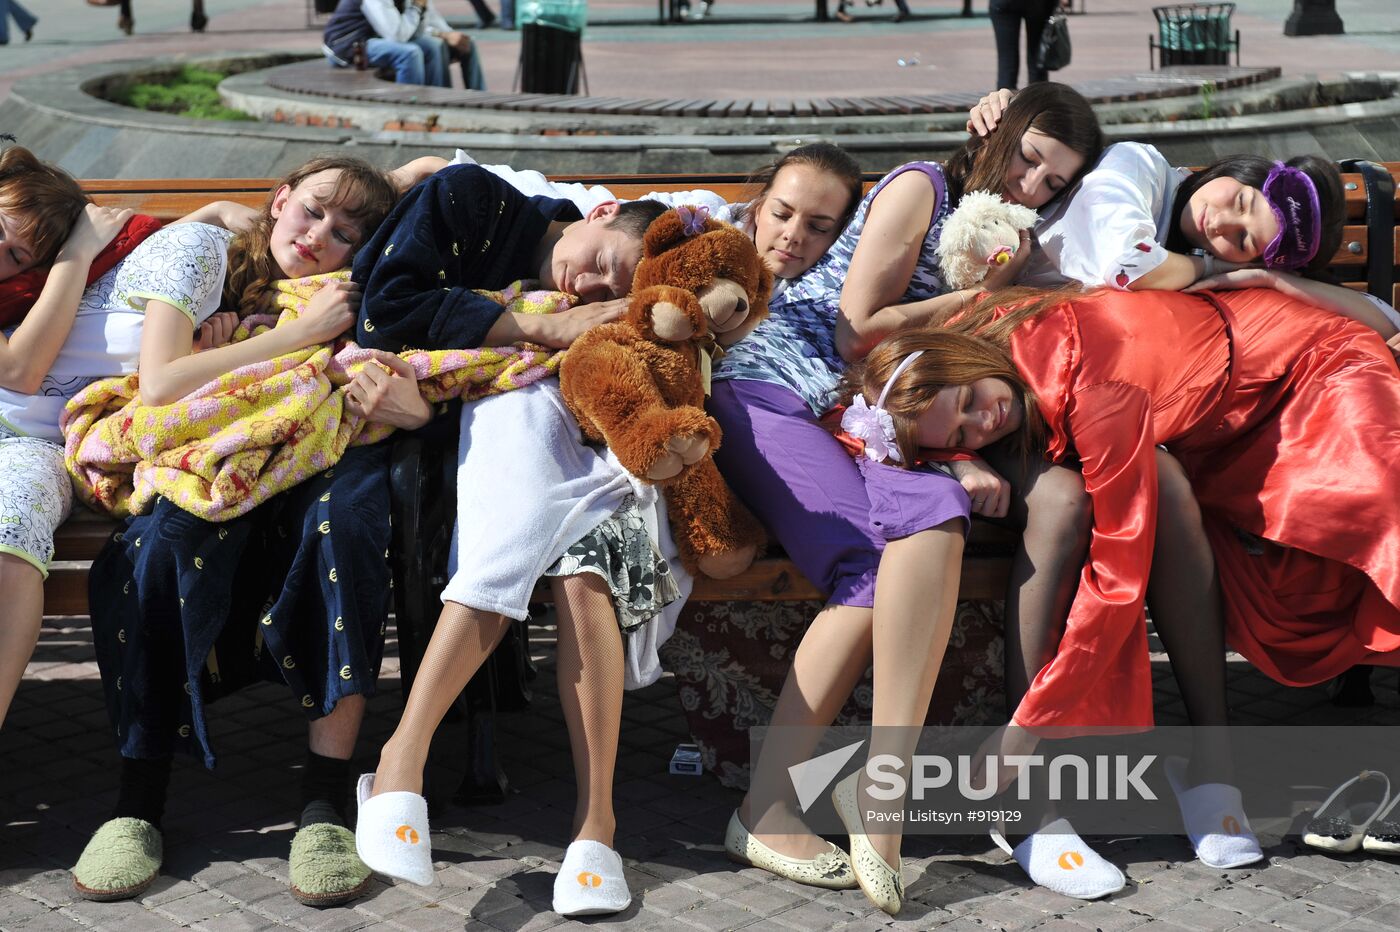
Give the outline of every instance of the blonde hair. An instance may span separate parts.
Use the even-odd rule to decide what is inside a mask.
[[[7,214],[14,225],[14,233],[30,242],[36,265],[44,265],[52,261],[68,237],[89,201],[76,180],[62,170],[41,161],[29,150],[21,146],[12,145],[0,152],[0,210]]]
[[[393,207],[398,197],[398,192],[386,174],[363,160],[346,157],[325,157],[311,160],[285,177],[270,193],[261,214],[247,229],[237,234],[230,243],[228,270],[221,305],[222,309],[236,311],[240,317],[259,311],[270,295],[269,286],[282,274],[270,252],[270,237],[275,222],[271,210],[278,191],[285,185],[294,191],[308,178],[324,171],[339,170],[334,189],[322,202],[327,206],[342,207],[358,225],[362,234],[361,241],[368,238]]]

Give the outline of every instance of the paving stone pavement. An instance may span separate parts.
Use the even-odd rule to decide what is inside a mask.
[[[553,679],[552,628],[538,627],[532,645],[540,671],[530,709],[501,715],[501,753],[515,792],[500,806],[450,806],[433,817],[437,883],[429,889],[374,881],[369,893],[346,908],[319,910],[300,905],[288,895],[286,854],[292,833],[304,726],[277,685],[256,686],[215,705],[212,718],[220,765],[210,774],[189,759],[178,762],[165,826],[166,862],[160,880],[136,902],[97,904],[75,898],[67,870],[114,800],[116,764],[85,619],[49,619],[0,743],[0,930],[257,930],[285,928],[316,932],[376,929],[522,932],[575,925],[549,911],[553,878],[567,842],[574,793],[567,742]],[[894,920],[873,908],[859,891],[823,892],[733,864],[722,857],[722,831],[739,795],[711,779],[667,775],[666,760],[687,734],[673,683],[665,680],[627,697],[616,791],[620,821],[617,840],[635,902],[624,914],[594,921],[616,929],[743,929],[803,932],[832,929],[1127,930],[1152,924],[1170,930],[1344,930],[1368,932],[1400,928],[1400,860],[1326,857],[1289,838],[1267,850],[1264,865],[1230,871],[1212,870],[1191,859],[1185,839],[1171,837],[1101,838],[1097,850],[1124,869],[1130,884],[1123,892],[1091,904],[1032,887],[1017,866],[982,837],[910,837],[905,844],[906,907]],[[1242,724],[1276,720],[1281,708],[1290,723],[1400,723],[1396,670],[1376,674],[1377,706],[1363,710],[1335,708],[1323,690],[1279,688],[1238,660],[1230,664],[1232,716]],[[402,708],[393,629],[379,695],[372,700],[356,766],[369,767]],[[1181,724],[1180,701],[1163,657],[1153,655],[1160,722]]]
[[[707,21],[657,26],[656,4],[646,0],[590,0],[584,48],[589,89],[598,96],[636,96],[640,74],[650,96],[748,98],[874,95],[987,90],[996,75],[995,47],[985,0],[973,0],[974,17],[962,18],[959,0],[912,0],[913,17],[895,24],[890,2],[874,8],[855,3],[856,24],[813,22],[813,0],[717,0]],[[94,62],[169,55],[214,55],[226,51],[317,51],[324,17],[307,21],[308,0],[206,0],[209,24],[202,35],[188,32],[189,0],[141,0],[135,5],[136,33],[128,38],[116,30],[116,9],[94,9],[77,0],[25,0],[40,20],[31,43],[16,37],[0,51],[0,101],[18,78]],[[1279,65],[1287,75],[1400,70],[1400,23],[1394,0],[1337,0],[1347,35],[1291,38],[1281,34],[1292,0],[1239,0],[1233,23],[1241,30],[1243,65]],[[1146,37],[1156,29],[1149,0],[1083,0],[1088,14],[1071,18],[1074,61],[1055,78],[1075,83],[1145,71],[1150,65]],[[488,87],[498,91],[511,88],[519,55],[520,32],[469,29],[480,48]],[[435,0],[444,15],[468,29],[476,21],[466,0]]]

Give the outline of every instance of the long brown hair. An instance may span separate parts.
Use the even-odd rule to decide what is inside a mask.
[[[755,192],[749,197],[746,205],[739,213],[744,222],[752,219],[752,213],[768,195],[777,176],[786,167],[792,165],[806,165],[836,178],[847,191],[848,200],[837,222],[838,232],[846,226],[859,204],[863,195],[863,176],[859,165],[852,155],[840,146],[826,142],[815,142],[795,148],[750,174],[747,182]]]
[[[901,374],[890,390],[883,406],[891,414],[903,465],[914,464],[918,449],[916,420],[930,407],[937,392],[948,386],[967,385],[986,377],[997,378],[1009,384],[1021,401],[1025,414],[1018,432],[1006,438],[1023,457],[1045,449],[1045,429],[1036,398],[1015,367],[1004,340],[987,339],[979,334],[932,327],[902,331],[886,338],[863,359],[850,367],[844,375],[840,394],[847,405],[860,392],[872,406],[898,365],[915,351],[923,351]]]
[[[36,265],[43,265],[52,261],[66,240],[89,201],[77,182],[65,172],[38,159],[30,150],[18,145],[11,145],[0,152],[0,209],[10,217],[16,235],[25,239],[31,244]]]
[[[270,192],[262,212],[249,228],[234,237],[229,248],[229,267],[221,304],[222,309],[237,311],[240,317],[259,311],[269,296],[269,285],[282,274],[270,252],[270,236],[275,222],[270,210],[278,192],[284,185],[294,190],[309,177],[328,170],[340,171],[334,189],[322,204],[345,209],[361,230],[361,243],[369,237],[395,204],[399,194],[386,174],[363,160],[347,157],[324,157],[311,160],[288,175]]]
[[[1033,129],[1062,143],[1084,158],[1084,165],[1056,196],[1064,194],[1093,166],[1104,148],[1105,140],[1092,107],[1086,98],[1069,86],[1053,82],[1036,82],[1018,92],[1007,107],[995,132],[985,137],[973,136],[946,162],[945,171],[954,203],[964,192],[982,190],[1000,194],[1005,186],[1006,174],[1013,160],[1021,150],[1022,138],[1027,130]]]

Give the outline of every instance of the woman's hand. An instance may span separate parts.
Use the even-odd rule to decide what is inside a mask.
[[[115,237],[133,215],[132,209],[103,207],[88,203],[76,222],[58,255],[58,259],[76,259],[89,264]]]
[[[351,412],[373,422],[384,423],[402,429],[412,430],[421,427],[431,419],[432,409],[419,390],[416,373],[411,364],[394,354],[378,350],[371,350],[375,361],[366,365],[346,388],[346,405]]]
[[[1007,263],[991,266],[980,286],[983,291],[996,291],[1014,284],[1023,270],[1033,251],[1029,231],[1023,230],[1020,234],[1019,242],[1016,251]]]
[[[990,135],[999,123],[1006,108],[1016,93],[1008,89],[999,89],[985,96],[970,109],[966,127],[967,131],[982,137]]]
[[[398,192],[402,194],[415,185],[450,164],[447,160],[434,156],[425,156],[410,161],[399,167],[388,172],[388,176]]]
[[[228,343],[239,323],[239,318],[236,312],[227,311],[215,313],[196,330],[193,347],[195,352],[206,350],[225,345]]]
[[[1009,483],[997,473],[981,458],[967,460],[957,460],[950,463],[952,471],[972,501],[972,512],[986,517],[1003,518],[1008,512],[1011,489]]]
[[[1273,270],[1215,260],[1216,273],[1210,276],[1200,279],[1182,290],[1186,292],[1194,292],[1206,290],[1230,290],[1259,287],[1276,289],[1287,293],[1287,274]]]
[[[323,286],[309,301],[307,310],[291,324],[296,330],[302,346],[331,341],[349,330],[354,323],[361,299],[361,290],[359,285],[351,281],[332,281]]]
[[[1388,347],[1399,363],[1400,361],[1400,334],[1397,335],[1390,338],[1387,342]]]

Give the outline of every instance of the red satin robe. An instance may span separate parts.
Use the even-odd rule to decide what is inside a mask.
[[[1051,460],[1077,453],[1094,510],[1089,553],[1057,655],[1037,676],[1013,718],[1019,725],[1138,730],[1152,726],[1152,694],[1143,606],[1155,536],[1157,493],[1155,445],[1162,444],[1183,463],[1201,506],[1221,577],[1229,644],[1266,673],[1287,685],[1313,685],[1359,663],[1400,664],[1400,371],[1380,336],[1360,324],[1264,289],[1215,293],[1219,308],[1204,297],[1170,292],[1101,292],[1072,300],[1020,328],[1011,338],[1013,357],[1038,397],[1048,424]]]

